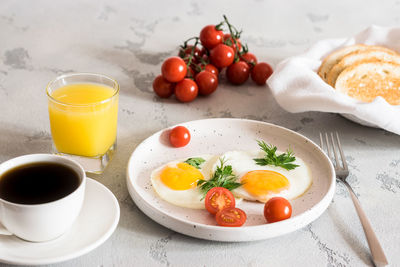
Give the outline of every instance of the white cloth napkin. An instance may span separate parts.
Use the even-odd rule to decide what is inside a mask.
[[[277,102],[286,110],[293,113],[309,111],[316,111],[340,113],[346,117],[364,125],[378,127],[400,135],[400,105],[394,106],[387,103],[382,97],[377,97],[372,103],[363,103],[337,91],[325,82],[318,76],[317,71],[321,63],[323,58],[337,48],[358,43],[373,45],[381,45],[392,49],[398,52],[400,51],[400,28],[387,28],[375,26],[371,26],[355,36],[348,39],[330,39],[319,41],[309,49],[306,53],[286,59],[279,63],[274,71],[273,75],[268,80],[268,84]]]

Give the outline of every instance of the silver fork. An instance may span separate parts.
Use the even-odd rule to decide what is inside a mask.
[[[351,187],[346,180],[349,174],[348,166],[342,149],[338,133],[336,131],[336,138],[334,138],[334,134],[330,132],[330,139],[327,132],[325,136],[327,156],[333,161],[331,155],[331,149],[332,149],[335,161],[334,163],[337,180],[343,183],[347,188],[350,194],[352,200],[355,207],[363,228],[371,253],[373,261],[376,267],[384,266],[388,265],[388,262],[381,246],[364,211],[362,210],[361,205],[356,195]],[[323,135],[324,134],[320,133],[320,143],[321,149],[324,149],[324,140]],[[340,155],[342,164],[341,166],[338,156],[337,150],[339,150]]]

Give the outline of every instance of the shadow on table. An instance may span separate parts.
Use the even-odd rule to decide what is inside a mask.
[[[354,252],[357,256],[358,254],[360,258],[367,266],[371,265],[370,251],[366,245],[366,239],[364,243],[356,236],[350,227],[344,227],[343,221],[344,223],[346,220],[337,210],[332,204],[327,210],[333,222],[338,229],[338,231],[345,241]],[[357,229],[362,232],[361,224],[358,224],[361,229]],[[349,202],[349,205],[353,204]],[[364,236],[362,233],[362,239]],[[347,200],[350,201],[350,199]]]
[[[165,59],[170,53],[162,53],[162,56],[158,53],[149,51],[134,50],[123,47],[107,48],[90,46],[92,47],[81,47],[85,54],[105,63],[108,66],[114,66],[113,72],[118,71],[115,78],[118,82],[120,86],[120,92],[125,95],[150,100],[154,98],[154,94],[152,86],[154,78],[160,74],[161,70],[159,64],[163,61],[159,58]],[[164,102],[177,102],[170,99],[157,100]]]
[[[0,160],[6,160],[18,156],[26,154],[39,153],[49,153],[51,150],[52,142],[50,133],[43,130],[34,130],[27,128],[16,126],[10,124],[0,123]]]

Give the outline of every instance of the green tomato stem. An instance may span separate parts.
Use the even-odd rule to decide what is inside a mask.
[[[223,15],[224,21],[225,21],[227,25],[232,39],[235,45],[236,49],[234,49],[235,55],[234,63],[235,62],[239,61],[239,46],[237,40],[240,36],[241,31],[240,33],[232,24],[231,25],[226,16],[226,15]]]

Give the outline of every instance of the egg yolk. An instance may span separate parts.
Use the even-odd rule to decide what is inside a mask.
[[[175,168],[169,166],[164,168],[160,174],[161,180],[165,185],[171,189],[176,190],[187,190],[193,188],[197,186],[197,181],[204,178],[202,174],[199,170],[192,166],[186,163],[178,163]]]
[[[241,181],[245,190],[251,194],[257,196],[265,196],[274,193],[278,193],[284,190],[289,188],[290,184],[287,178],[281,174],[277,172],[268,170],[257,170],[248,172],[242,177]]]

